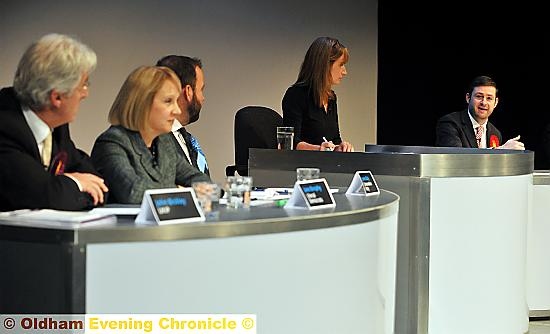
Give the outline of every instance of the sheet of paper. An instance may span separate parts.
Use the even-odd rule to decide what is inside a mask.
[[[90,211],[90,213],[97,213],[105,215],[111,215],[109,214],[120,216],[136,216],[138,215],[140,211],[140,207],[136,207],[103,207],[95,208]]]

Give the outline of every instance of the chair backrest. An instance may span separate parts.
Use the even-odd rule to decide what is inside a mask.
[[[237,171],[240,175],[248,175],[248,168],[249,148],[277,148],[276,127],[282,126],[282,116],[274,110],[270,108],[262,106],[247,106],[238,110],[235,115],[234,124],[234,133],[235,163]]]

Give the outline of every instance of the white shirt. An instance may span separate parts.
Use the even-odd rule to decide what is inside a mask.
[[[43,120],[38,117],[34,111],[27,107],[22,107],[23,114],[34,136],[37,143],[38,148],[40,155],[42,155],[44,143],[43,143],[45,139],[51,131],[49,127]]]
[[[483,134],[481,140],[479,147],[480,148],[487,148],[487,127],[486,129],[487,122],[484,124],[480,124],[474,119],[470,113],[469,109],[468,111],[468,115],[472,123],[474,131],[474,135],[476,133],[476,129],[480,126],[484,128]]]
[[[37,143],[38,149],[41,156],[44,145],[44,140],[52,131],[48,125],[29,108],[25,106],[22,106],[23,115],[25,118]],[[80,191],[82,191],[82,186],[79,181],[75,178],[69,175],[63,175],[68,177],[74,181],[77,185]]]
[[[176,119],[173,121],[172,132],[180,146],[184,152],[187,157],[187,161],[191,161],[190,155],[186,143],[185,139],[181,133],[180,134],[179,129],[183,127],[180,122]]]

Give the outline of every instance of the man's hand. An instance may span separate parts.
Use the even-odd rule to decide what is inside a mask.
[[[80,184],[82,188],[81,191],[90,194],[93,199],[94,205],[103,204],[104,200],[104,192],[108,192],[108,188],[104,183],[103,179],[93,174],[87,173],[80,173],[76,172],[74,173],[65,173],[65,175],[73,178],[77,180]]]
[[[518,134],[518,136],[509,140],[504,144],[496,148],[498,149],[502,149],[521,150],[525,150],[525,147],[523,143],[519,141],[520,137]]]

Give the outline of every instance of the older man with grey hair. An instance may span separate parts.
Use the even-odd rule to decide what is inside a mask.
[[[87,209],[104,202],[104,197],[108,189],[94,168],[87,154],[76,148],[70,137],[68,124],[76,118],[81,101],[88,96],[89,85],[88,77],[95,68],[97,60],[95,52],[88,47],[72,37],[49,33],[30,45],[23,55],[16,70],[13,86],[0,90],[0,211],[12,210],[26,208],[30,209],[47,208],[66,210],[76,210]]]

